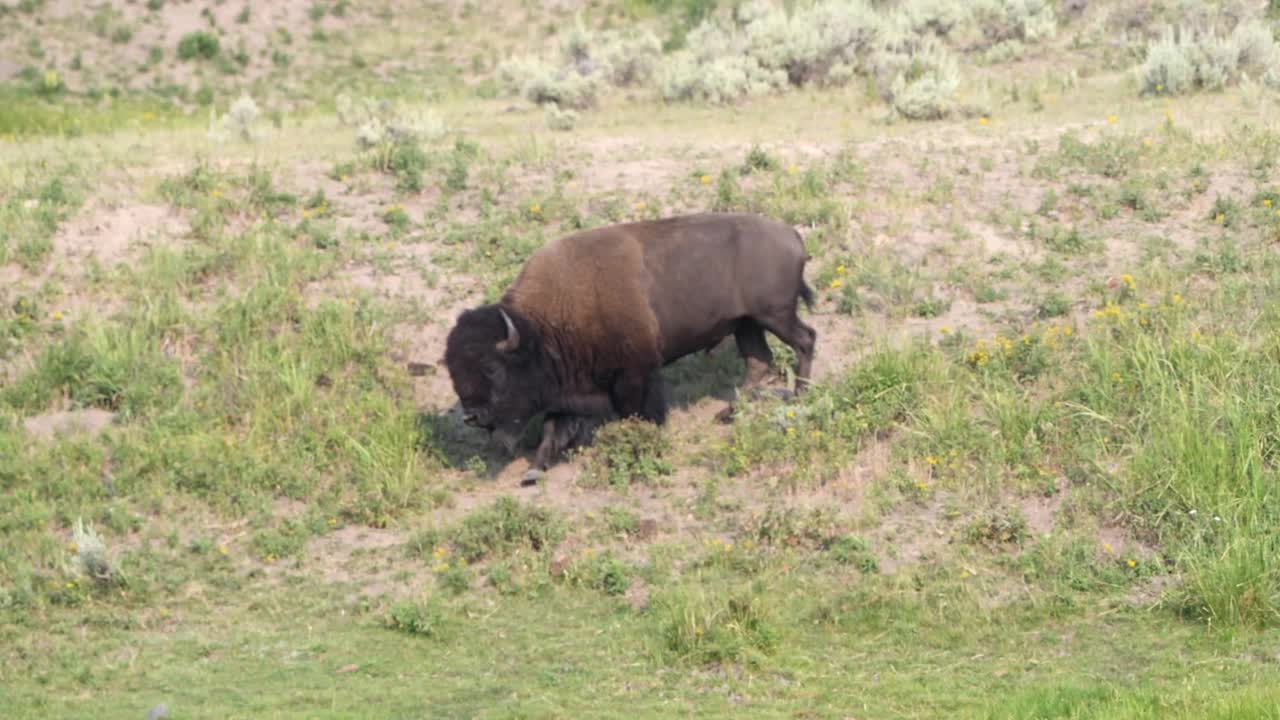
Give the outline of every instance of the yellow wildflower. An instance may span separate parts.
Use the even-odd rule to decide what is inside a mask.
[[[796,431],[795,427],[787,427],[787,435],[793,435],[797,432]]]
[[[1070,336],[1073,332],[1073,328],[1070,326],[1064,326],[1061,331],[1064,336]]]
[[[1157,84],[1157,92],[1163,92],[1164,88],[1163,84]]]
[[[69,552],[75,553],[77,551],[77,547],[75,543],[73,542],[69,543],[67,547]]]
[[[1113,382],[1120,382],[1121,376],[1119,372],[1112,372],[1111,378]]]
[[[845,265],[841,264],[837,266],[836,271],[838,275],[843,275],[846,273],[846,269]]]
[[[1262,202],[1263,206],[1268,208],[1272,206],[1272,202],[1269,198],[1265,198]]]
[[[639,201],[635,203],[634,208],[638,211],[643,211],[647,206],[644,201]]]
[[[793,175],[797,173],[797,167],[793,164],[794,165],[790,165],[787,169],[788,174],[789,174]]]
[[[149,121],[155,118],[155,114],[149,111],[142,114],[142,119],[145,121]]]
[[[786,417],[789,419],[793,419],[795,418],[795,414],[794,410],[787,410],[786,413]]]
[[[529,213],[533,215],[537,215],[541,213],[541,207],[539,203],[534,203],[529,206]]]
[[[51,318],[55,321],[60,321],[64,314],[60,311],[53,311],[51,314]]]
[[[1215,218],[1215,222],[1219,224],[1223,224],[1225,220],[1225,213],[1218,213]]]
[[[703,174],[700,179],[701,183],[705,185],[710,183],[711,179],[710,175],[706,174]]]
[[[1135,289],[1136,285],[1135,281],[1132,275],[1126,273],[1121,276],[1121,281],[1131,290]]]
[[[211,197],[216,198],[214,199],[220,198],[222,197],[222,193],[220,190],[214,189],[216,190],[211,191]]]
[[[1136,561],[1132,559],[1128,559],[1126,563],[1128,567],[1133,568],[1136,566]]]
[[[926,463],[931,466],[936,466],[939,461],[937,457],[930,455],[925,458]]]
[[[1112,546],[1108,543],[1104,543],[1103,548],[1105,552],[1110,553],[1112,552]]]
[[[842,284],[841,280],[837,278],[832,280],[829,285],[830,289],[836,289],[840,288]]]
[[[940,327],[940,333],[945,335],[950,333],[950,327],[945,325]]]
[[[1114,115],[1109,115],[1106,121],[1110,124],[1115,124],[1118,118]]]
[[[228,548],[224,545],[219,545],[217,548],[217,552],[222,555],[228,555]]]
[[[981,116],[978,121],[980,125],[986,125],[989,123],[989,119],[985,116]]]

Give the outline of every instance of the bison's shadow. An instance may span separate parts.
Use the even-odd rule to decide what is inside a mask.
[[[493,479],[514,459],[492,442],[485,432],[468,426],[463,422],[460,406],[456,401],[442,413],[418,413],[417,422],[420,446],[436,450],[447,465],[457,469],[470,469],[487,478]],[[668,402],[671,409],[683,409],[709,396],[729,403],[735,398],[737,385],[743,380],[744,365],[730,343],[714,354],[698,353],[679,360],[662,370],[668,386]],[[541,418],[537,417],[528,427],[520,445],[521,456],[530,456],[541,438]]]

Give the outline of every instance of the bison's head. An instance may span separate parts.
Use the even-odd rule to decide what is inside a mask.
[[[524,429],[532,418],[544,409],[548,389],[540,353],[541,340],[534,326],[518,313],[495,304],[462,312],[447,339],[444,360],[455,391],[460,401],[467,424],[487,430],[512,453]]]

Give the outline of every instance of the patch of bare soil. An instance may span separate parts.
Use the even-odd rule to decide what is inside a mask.
[[[406,538],[403,532],[359,526],[346,526],[318,538],[313,538],[305,548],[306,565],[327,583],[367,583],[371,571],[376,572],[379,559],[403,545]]]
[[[190,227],[170,208],[161,205],[129,204],[111,207],[105,206],[96,200],[92,200],[79,213],[61,227],[53,240],[53,264],[69,274],[80,274],[84,270],[83,265],[92,260],[104,266],[114,265],[126,259],[134,243],[167,243],[186,234]]]
[[[115,421],[115,413],[95,408],[88,409],[53,412],[24,418],[24,428],[29,435],[41,439],[48,439],[78,433],[95,434]]]
[[[892,574],[907,566],[934,558],[944,552],[951,539],[950,524],[943,516],[942,503],[936,499],[924,505],[906,505],[897,509],[885,518],[882,525],[871,534],[879,550],[879,564],[882,572]]]

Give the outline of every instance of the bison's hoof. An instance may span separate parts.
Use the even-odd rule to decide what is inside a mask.
[[[735,409],[734,405],[729,405],[715,415],[717,422],[724,424],[731,424],[734,418]]]
[[[529,469],[523,476],[521,480],[521,486],[524,487],[535,485],[543,475],[541,471],[534,469]]]

